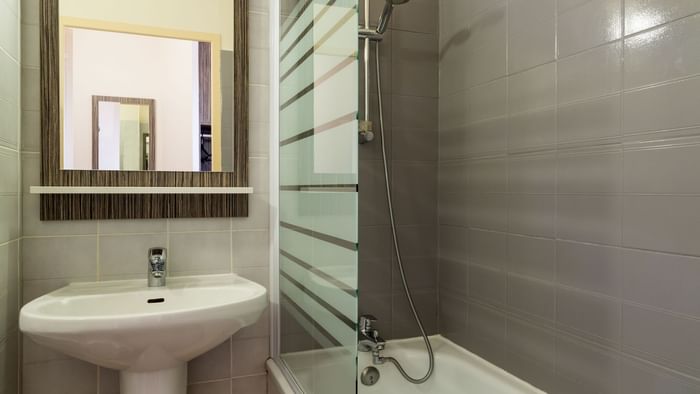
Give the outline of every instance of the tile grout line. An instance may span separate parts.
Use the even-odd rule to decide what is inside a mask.
[[[556,129],[555,139],[557,147],[554,154],[556,162],[554,170],[555,181],[554,192],[556,193],[554,211],[554,233],[555,239],[559,238],[559,191],[560,169],[559,162],[560,156],[560,152],[558,148],[560,143],[559,110],[560,103],[559,86],[559,62],[561,61],[559,50],[559,25],[560,21],[559,14],[559,0],[554,2],[555,14],[555,30],[554,34],[555,48],[554,47],[555,67],[554,95],[555,99],[555,131]],[[559,282],[558,261],[560,252],[558,242],[554,241],[554,251],[553,272],[555,284]],[[558,342],[555,335],[552,340],[553,344],[552,368],[552,372],[556,377],[558,362]],[[555,324],[558,319],[558,314],[559,300],[557,288],[555,286],[554,291],[554,310],[553,317]]]
[[[619,126],[621,135],[625,135],[625,106],[627,65],[626,64],[626,44],[629,37],[626,37],[626,0],[621,0],[621,25],[623,41],[620,61],[622,85],[622,93],[620,96],[620,122]],[[624,347],[625,340],[624,329],[625,323],[624,292],[624,285],[619,289],[619,295],[621,302],[618,318],[618,333],[621,349]],[[625,191],[627,182],[625,176],[627,151],[627,147],[624,143],[622,146],[621,169],[622,173],[621,180],[621,191]],[[622,210],[620,217],[620,242],[621,246],[625,245],[625,226],[624,201],[621,202]],[[622,274],[622,280],[624,284],[627,274],[627,267],[623,263]],[[618,389],[621,393],[622,379],[618,374]]]

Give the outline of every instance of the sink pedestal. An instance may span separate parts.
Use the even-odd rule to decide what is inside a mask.
[[[174,368],[163,370],[147,372],[136,372],[120,371],[120,380],[121,394],[186,394],[187,388],[187,365],[183,364]]]

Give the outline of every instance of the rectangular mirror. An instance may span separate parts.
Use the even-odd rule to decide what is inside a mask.
[[[234,172],[233,147],[234,49],[234,0],[59,0],[59,36],[61,107],[61,168],[67,170]],[[116,111],[121,107],[121,116],[135,116],[138,109],[128,102],[120,102],[112,99],[95,102],[95,97],[117,98],[139,102],[148,102],[148,109],[139,112],[153,118],[148,122],[136,122],[130,118],[120,118],[121,129],[116,127]]]
[[[248,190],[248,0],[40,0],[41,114],[41,185],[46,190],[41,197],[41,220],[70,220],[229,217],[248,216],[248,196],[232,190]],[[191,194],[195,189],[204,194]],[[108,195],[104,190],[116,190]]]

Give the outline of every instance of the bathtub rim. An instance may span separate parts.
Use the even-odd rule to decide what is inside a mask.
[[[530,388],[532,393],[538,393],[545,394],[547,393],[528,382],[475,354],[466,349],[447,338],[439,334],[429,337],[431,342],[437,347],[444,345],[449,347],[464,355],[470,362],[477,363],[503,378],[508,380],[515,381]],[[304,392],[298,384],[295,379],[282,360],[276,360],[271,358],[266,362],[270,380],[275,384],[280,394],[304,394]],[[387,346],[398,345],[404,343],[415,343],[423,340],[419,337],[408,338],[388,341]],[[361,368],[358,357],[358,370]],[[315,352],[319,350],[313,350],[310,352]]]
[[[268,389],[268,394],[304,394],[300,387],[294,388],[296,384],[292,376],[286,376],[291,374],[286,368],[285,366],[280,366],[278,361],[270,357],[266,362],[266,367],[268,374],[268,382],[275,386],[275,390]],[[291,381],[295,383],[290,383]]]

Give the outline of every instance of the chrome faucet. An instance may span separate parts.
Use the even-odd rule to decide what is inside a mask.
[[[148,287],[164,287],[166,284],[166,249],[162,247],[149,248],[148,255]]]
[[[383,363],[380,351],[381,352],[385,348],[386,344],[385,340],[380,335],[378,330],[374,329],[373,325],[378,319],[371,315],[364,315],[360,317],[358,338],[358,350],[362,352],[371,352],[373,356],[374,365],[378,365]]]

